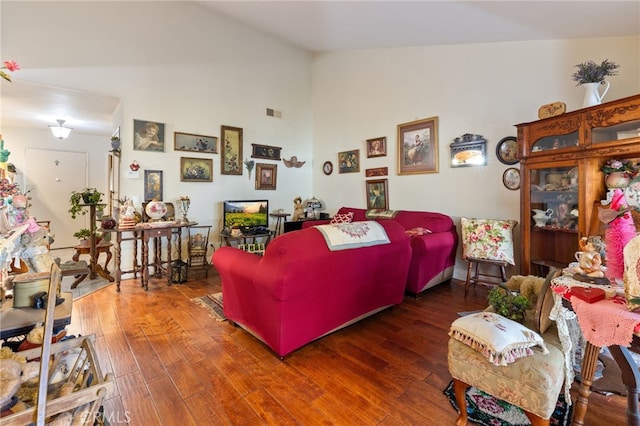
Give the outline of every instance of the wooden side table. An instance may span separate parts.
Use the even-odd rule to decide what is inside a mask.
[[[108,265],[112,258],[111,247],[114,245],[110,242],[102,242],[95,246],[95,269],[95,273],[108,280],[113,283],[114,279],[109,273]],[[78,245],[74,247],[75,252],[71,259],[75,262],[78,262],[80,255],[88,255],[92,256],[92,247],[89,245]],[[71,286],[71,288],[75,288],[86,278],[88,274],[83,274],[78,277]],[[98,266],[98,261],[101,253],[106,253],[106,259],[104,264],[104,268]]]
[[[286,221],[286,217],[292,215],[288,213],[270,213],[270,216],[276,218],[275,232],[275,236],[277,236],[283,233],[284,231],[283,226],[283,222]]]

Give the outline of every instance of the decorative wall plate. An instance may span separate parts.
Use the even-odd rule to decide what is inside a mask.
[[[509,136],[504,138],[499,141],[496,147],[496,155],[499,161],[505,164],[510,165],[518,163],[517,152],[517,137]]]
[[[511,190],[516,190],[520,188],[521,177],[520,176],[520,170],[517,168],[507,168],[503,174],[503,183],[505,187]]]
[[[333,165],[331,161],[327,161],[323,164],[323,168],[322,168],[325,175],[330,175],[333,171]]]

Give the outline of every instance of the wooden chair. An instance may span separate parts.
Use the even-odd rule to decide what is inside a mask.
[[[189,272],[194,271],[203,271],[208,278],[208,273],[209,263],[207,260],[207,254],[209,235],[211,227],[210,225],[202,225],[198,226],[193,226],[189,227],[188,254],[188,268]]]
[[[514,265],[513,230],[518,222],[514,220],[476,219],[461,218],[461,230],[463,250],[462,258],[467,262],[467,274],[465,284],[465,299],[471,286],[479,283],[492,286],[507,281],[506,272],[507,265]],[[489,267],[498,267],[498,272],[494,274],[486,272]]]

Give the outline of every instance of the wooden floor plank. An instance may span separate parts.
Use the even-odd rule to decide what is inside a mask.
[[[311,425],[453,425],[457,415],[442,392],[451,379],[447,369],[447,344],[449,326],[459,313],[486,307],[487,288],[473,289],[465,300],[461,282],[440,285],[426,291],[418,299],[408,296],[400,306],[386,310],[307,345],[281,360],[265,345],[242,328],[213,320],[206,309],[193,302],[193,298],[221,291],[218,274],[212,268],[207,279],[191,279],[185,283],[167,286],[165,279],[152,279],[148,293],[139,287],[139,281],[125,281],[119,294],[110,286],[75,301],[69,334],[96,334],[96,348],[102,369],[115,375],[115,390],[104,403],[106,414],[116,419],[126,418],[130,425],[174,425],[191,424],[236,425],[281,424]],[[592,393],[585,424],[623,425],[626,399],[618,395],[605,396]],[[577,387],[574,383],[572,394],[575,399]]]

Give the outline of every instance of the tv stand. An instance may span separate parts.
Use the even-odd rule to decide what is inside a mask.
[[[255,229],[253,233],[236,236],[232,236],[230,232],[224,229],[220,234],[220,246],[224,245],[233,247],[237,247],[237,245],[243,245],[261,243],[266,247],[270,241],[273,234],[273,232],[266,228],[261,230]]]

